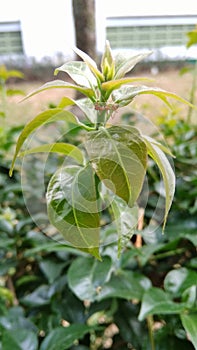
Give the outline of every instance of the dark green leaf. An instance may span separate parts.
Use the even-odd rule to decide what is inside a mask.
[[[147,317],[148,315],[161,314],[178,314],[184,311],[185,307],[185,304],[177,303],[173,302],[170,298],[168,294],[167,294],[162,290],[158,288],[152,288],[148,289],[144,294],[142,301],[140,313],[138,319],[141,321]]]
[[[98,176],[111,191],[124,200],[132,207],[140,194],[146,170],[147,156],[146,146],[138,130],[133,127],[122,127],[114,126],[108,129],[101,128],[97,131],[88,133],[86,147],[89,157]]]
[[[189,338],[194,346],[195,349],[197,349],[197,313],[189,314],[182,314],[181,316],[181,320],[184,327],[187,333]]]
[[[53,143],[51,144],[45,144],[25,151],[20,153],[19,156],[22,157],[27,155],[30,154],[42,152],[49,153],[58,153],[69,156],[69,157],[73,158],[82,165],[84,161],[83,156],[83,155],[79,148],[71,144],[65,143]]]
[[[109,279],[113,270],[112,261],[109,257],[105,256],[101,264],[98,260],[94,260],[91,258],[84,258],[80,257],[73,262],[68,271],[68,282],[70,288],[79,299],[84,300],[95,301],[98,295],[100,290],[105,284]]]
[[[18,329],[14,330],[5,330],[3,333],[2,342],[2,346],[3,350],[12,350],[10,349],[17,350],[37,350],[38,348],[38,343],[37,336],[32,332],[27,330],[21,329]]]
[[[48,279],[49,283],[53,283],[60,275],[62,271],[66,264],[65,262],[63,263],[58,262],[58,263],[51,260],[43,259],[45,260],[41,261],[39,265],[42,271]]]
[[[51,297],[50,292],[50,287],[46,285],[41,285],[31,293],[27,295],[21,299],[22,304],[32,307],[38,307],[49,304],[50,302]]]
[[[151,283],[149,279],[141,274],[135,273],[132,271],[118,271],[116,274],[114,273],[109,281],[110,282],[105,283],[105,284],[98,295],[97,299],[98,301],[109,298],[113,298],[134,299],[141,300],[143,294],[145,290],[151,287]]]
[[[40,350],[63,350],[70,349],[74,342],[75,341],[82,338],[88,333],[92,330],[92,328],[88,326],[81,324],[73,324],[68,327],[65,328],[61,327],[52,330],[42,343]]]
[[[192,286],[196,286],[197,284],[197,272],[188,269],[184,267],[178,269],[170,271],[166,276],[164,282],[164,286],[167,291],[171,293],[176,297],[181,296],[182,293],[188,288]]]
[[[63,236],[65,240],[77,248],[88,252],[100,259],[99,250],[99,232],[100,224],[98,204],[96,185],[93,170],[89,164],[87,167],[69,166],[59,169],[53,176],[50,181],[47,192],[47,202],[49,218],[51,222]]]

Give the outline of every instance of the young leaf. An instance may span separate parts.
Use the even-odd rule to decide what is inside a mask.
[[[101,66],[102,72],[104,76],[106,81],[109,80],[113,79],[115,71],[115,63],[112,54],[110,46],[109,41],[106,41],[105,50],[103,56],[102,55]]]
[[[55,73],[53,74],[57,75],[59,71],[62,71],[68,74],[77,84],[88,88],[93,88],[91,87],[96,86],[97,82],[95,77],[85,62],[76,61],[72,61],[64,64],[60,67],[55,69]]]
[[[188,314],[185,313],[181,314],[181,319],[183,326],[184,327],[187,334],[188,334],[189,338],[194,346],[195,349],[197,349],[197,313],[192,313]]]
[[[47,123],[50,123],[56,121],[62,120],[70,122],[77,125],[83,126],[85,127],[86,126],[78,121],[78,120],[71,112],[63,110],[59,108],[54,108],[41,113],[37,116],[25,126],[18,139],[14,156],[12,162],[10,171],[9,173],[11,177],[13,175],[12,174],[15,162],[16,159],[20,150],[28,136],[39,127]]]
[[[166,103],[169,107],[171,107],[170,103],[169,103],[167,98],[172,98],[178,101],[188,105],[191,107],[195,108],[195,106],[191,104],[191,103],[179,96],[173,93],[160,89],[161,88],[142,86],[135,86],[127,85],[129,86],[124,86],[121,88],[113,92],[113,99],[115,103],[120,104],[120,106],[124,106],[130,103],[133,99],[135,97],[142,94],[151,94],[156,96]]]
[[[86,148],[91,162],[98,176],[110,190],[125,201],[132,207],[137,199],[141,190],[144,179],[146,169],[147,157],[147,153],[146,146],[138,130],[133,127],[123,127],[113,126],[113,127],[106,129],[102,127],[97,131],[88,133],[87,137]]]
[[[126,73],[127,73],[132,70],[133,67],[138,63],[151,54],[153,52],[147,52],[147,53],[135,55],[136,56],[125,57],[125,55],[119,54],[118,53],[115,57],[115,74],[114,79],[119,79],[124,77]]]
[[[78,163],[83,164],[84,160],[83,155],[79,148],[73,145],[65,143],[53,143],[51,144],[45,144],[25,151],[20,153],[19,156],[20,157],[27,156],[25,155],[36,153],[40,153],[38,152],[45,153],[58,153],[74,158]]]
[[[120,257],[122,250],[126,245],[131,238],[134,233],[134,229],[136,228],[138,220],[138,208],[136,205],[131,208],[120,198],[116,196],[114,196],[112,201],[111,203],[111,207],[114,217],[114,224],[116,225],[118,236],[118,256]]]
[[[57,229],[63,235],[64,239],[80,250],[86,251],[99,259],[100,259],[99,250],[99,231],[100,223],[97,193],[93,171],[90,165],[84,168],[79,166],[68,166],[60,169],[54,174],[49,183],[47,191],[47,201],[48,213],[50,221]]]
[[[175,189],[175,176],[171,166],[161,147],[154,143],[152,141],[149,137],[143,136],[144,142],[145,142],[147,147],[148,153],[153,160],[155,161],[161,172],[163,178],[165,189],[166,197],[165,212],[163,228],[164,230],[169,210],[171,206],[174,195]]]
[[[75,105],[81,109],[81,110],[85,115],[88,120],[91,124],[95,124],[95,123],[97,119],[97,112],[95,108],[95,104],[88,98],[84,98],[76,100],[66,97],[63,97],[58,106],[58,108],[64,108],[68,106]]]
[[[105,90],[112,92],[114,90],[119,88],[123,85],[127,84],[128,83],[132,83],[138,81],[151,81],[153,80],[143,77],[136,77],[134,78],[123,78],[114,80],[110,80],[106,82],[102,83],[102,89]]]
[[[89,88],[85,87],[78,86],[61,80],[56,80],[46,83],[39,88],[27,95],[22,101],[23,101],[43,91],[45,91],[49,89],[58,88],[64,88],[73,89],[80,92],[86,96],[90,98],[94,98],[94,94],[95,94],[93,90]]]
[[[103,75],[98,69],[96,62],[88,55],[81,50],[77,48],[73,48],[73,50],[77,55],[83,59],[83,60],[87,65],[97,79],[98,80],[101,82],[104,81],[104,77]]]

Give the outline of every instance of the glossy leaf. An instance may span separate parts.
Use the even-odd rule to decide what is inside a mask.
[[[87,65],[97,79],[102,82],[103,80],[104,82],[104,77],[102,73],[99,71],[96,63],[91,57],[81,50],[77,48],[73,48],[74,52],[80,57],[82,58],[82,59]]]
[[[104,285],[97,297],[98,301],[105,299],[112,298],[120,298],[130,300],[130,299],[141,300],[143,295],[144,291],[151,287],[151,283],[149,279],[141,274],[136,273],[132,271],[128,271],[127,270],[123,271],[118,271],[112,275],[111,279]]]
[[[145,136],[143,136],[145,142],[148,150],[148,153],[153,160],[154,160],[158,167],[161,172],[163,178],[165,189],[166,200],[165,205],[165,211],[163,228],[165,228],[165,226],[168,214],[169,211],[173,200],[175,189],[175,176],[171,166],[166,156],[160,146],[154,142],[154,144],[151,139]]]
[[[51,331],[50,332],[46,337],[42,343],[40,350],[63,350],[70,349],[75,341],[82,338],[88,333],[92,330],[92,328],[86,325],[82,324],[73,324],[66,328],[62,327],[56,328]]]
[[[95,104],[88,98],[84,98],[76,100],[71,99],[67,97],[63,97],[61,101],[58,106],[58,108],[64,108],[71,105],[75,105],[78,107],[79,107],[91,124],[95,124],[95,123],[97,119],[97,112],[95,108]],[[90,127],[89,129],[91,129]],[[87,129],[87,126],[86,127]]]
[[[76,160],[78,163],[83,164],[84,161],[82,152],[81,152],[79,148],[71,144],[63,143],[54,143],[50,144],[45,144],[25,151],[20,153],[19,156],[22,157],[30,154],[42,152],[40,153],[59,153],[70,157]]]
[[[152,287],[145,292],[143,297],[139,316],[138,317],[139,321],[141,321],[145,319],[148,315],[161,314],[179,314],[184,311],[185,307],[185,304],[177,303],[173,302],[167,293],[166,293],[162,290],[161,289]]]
[[[43,91],[50,89],[58,88],[71,89],[78,91],[90,98],[91,98],[94,96],[94,92],[92,89],[85,87],[83,87],[69,83],[66,82],[61,80],[56,80],[46,83],[39,88],[27,95],[23,100],[23,101]]]
[[[26,329],[17,329],[13,330],[6,330],[3,332],[2,343],[2,349],[5,350],[11,350],[9,349],[18,350],[37,350],[38,348],[38,342],[36,334]]]
[[[100,259],[99,250],[99,229],[100,225],[99,212],[97,198],[97,193],[94,174],[90,165],[84,168],[79,166],[68,166],[60,169],[54,174],[49,183],[47,191],[47,205],[49,218],[51,222],[63,236],[65,240],[77,248],[88,252]]]
[[[171,98],[195,108],[195,106],[191,104],[191,103],[179,96],[173,93],[160,89],[161,88],[142,86],[132,86],[126,85],[128,86],[124,86],[119,89],[114,91],[113,94],[113,99],[115,103],[120,104],[120,106],[125,106],[130,103],[133,99],[135,97],[142,94],[150,94],[154,95],[159,98],[163,101],[170,107],[171,107],[171,105],[168,100],[168,98]]]
[[[83,127],[83,124],[78,121],[77,117],[74,116],[71,112],[63,110],[59,108],[53,108],[55,109],[50,109],[37,115],[34,119],[27,124],[26,125],[20,135],[17,142],[14,156],[13,158],[11,167],[10,172],[10,176],[12,176],[13,169],[14,167],[15,161],[20,151],[20,150],[28,136],[38,128],[43,125],[49,123],[62,120],[63,121],[70,122],[77,125],[82,125]]]
[[[89,88],[91,88],[97,84],[96,79],[95,77],[90,70],[85,62],[75,61],[71,61],[64,64],[60,67],[56,69],[54,74],[57,75],[59,71],[62,71],[66,73],[79,85]]]
[[[115,57],[115,74],[114,79],[119,79],[125,76],[125,74],[132,70],[133,67],[138,63],[151,54],[151,52],[147,52],[147,53],[140,54],[132,56],[126,57],[124,56],[126,55],[118,54]]]
[[[187,334],[189,339],[192,343],[193,344],[195,349],[197,349],[197,313],[193,313],[189,314],[183,313],[181,316],[181,320]]]
[[[120,198],[116,196],[114,196],[112,201],[111,203],[111,207],[114,218],[113,224],[114,223],[117,229],[118,239],[118,256],[120,257],[121,251],[122,253],[123,248],[125,248],[128,242],[131,238],[134,233],[134,229],[136,228],[138,221],[138,208],[139,207],[135,206],[131,208]]]
[[[167,291],[178,297],[179,296],[188,288],[192,286],[197,286],[197,272],[188,269],[184,267],[178,269],[172,270],[166,275],[164,282],[164,286]]]
[[[102,263],[97,260],[87,257],[88,258],[83,257],[77,258],[71,265],[68,271],[68,281],[69,287],[78,298],[83,301],[88,300],[92,302],[96,300],[100,290],[102,289],[105,283],[109,281],[111,274],[113,270],[112,262],[111,258],[107,256],[103,258]]]
[[[90,160],[99,178],[111,191],[124,200],[132,207],[137,199],[141,190],[144,179],[146,169],[147,153],[145,144],[138,130],[133,127],[122,127],[114,126],[107,129],[101,128],[97,131],[88,133],[86,147]]]

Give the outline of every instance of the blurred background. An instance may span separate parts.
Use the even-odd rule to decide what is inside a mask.
[[[73,45],[80,45],[89,46],[88,50],[94,56],[94,50],[98,54],[103,51],[105,40],[109,39],[114,50],[122,50],[131,51],[150,49],[155,52],[150,59],[156,61],[196,59],[196,48],[186,49],[186,33],[192,30],[197,22],[197,3],[192,0],[180,3],[176,0],[168,0],[159,2],[154,0],[147,1],[143,0],[134,1],[130,0],[59,0],[53,1],[41,0],[15,0],[1,0],[0,25],[0,63],[9,61],[21,65],[41,62],[58,64],[73,56],[72,49]],[[83,47],[84,51],[87,51],[87,47]]]

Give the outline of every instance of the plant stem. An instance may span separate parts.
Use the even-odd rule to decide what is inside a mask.
[[[150,343],[151,345],[151,350],[155,350],[155,345],[153,333],[153,319],[152,315],[149,315],[147,318],[147,322],[149,334]]]

